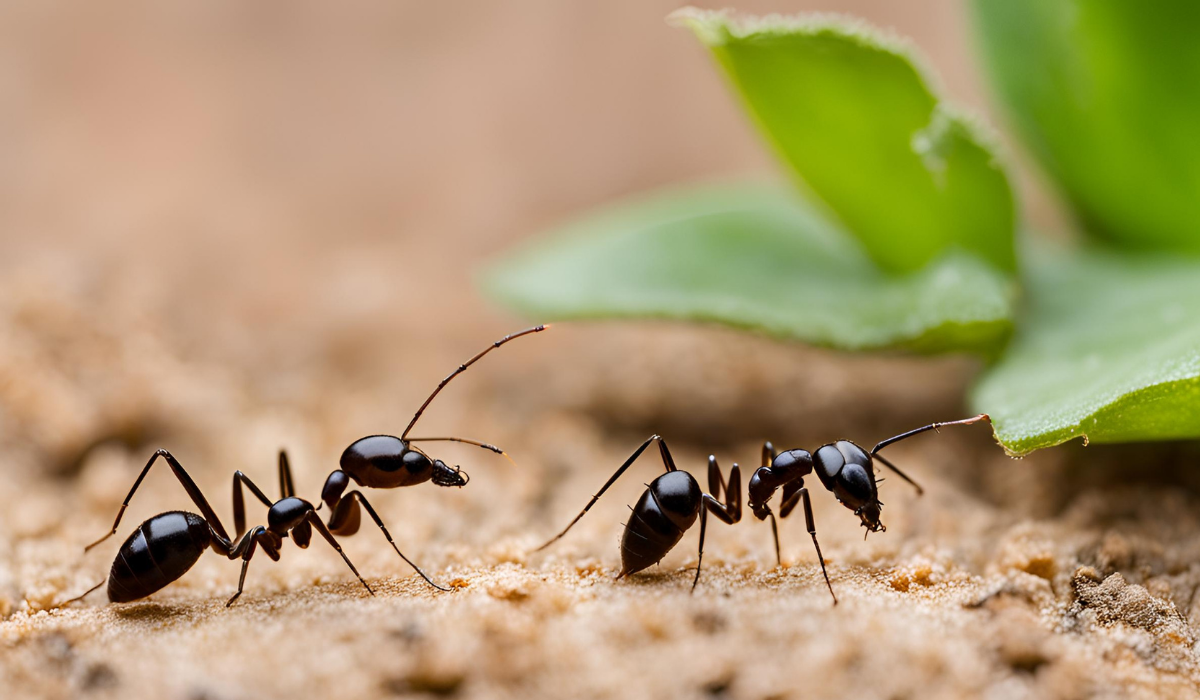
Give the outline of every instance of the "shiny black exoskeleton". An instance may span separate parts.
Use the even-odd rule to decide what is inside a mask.
[[[887,439],[879,443],[869,452],[851,441],[843,440],[821,446],[813,454],[800,448],[777,453],[770,441],[764,444],[762,452],[762,466],[753,473],[748,486],[748,504],[756,517],[762,521],[770,516],[777,560],[781,563],[778,530],[774,514],[768,504],[777,489],[783,488],[779,517],[786,518],[798,504],[803,503],[807,529],[813,541],[827,585],[836,602],[817,538],[809,493],[803,478],[815,472],[822,485],[858,517],[868,532],[878,532],[886,529],[880,520],[882,503],[879,499],[874,467],[876,459],[915,487],[919,494],[923,492],[920,486],[878,452],[886,446],[924,432],[946,426],[972,424],[989,418],[986,414],[962,420],[931,424]]]
[[[359,439],[346,448],[340,460],[340,477],[336,471],[331,477],[333,488],[346,477],[362,487],[388,489],[416,485],[431,480],[435,485],[449,487],[462,487],[470,480],[458,467],[452,468],[439,459],[432,459],[421,450],[401,438],[385,435],[375,435]]]
[[[208,548],[232,560],[242,558],[242,565],[237,592],[226,602],[228,607],[241,595],[250,560],[260,545],[271,559],[278,561],[284,540],[290,536],[298,547],[305,548],[310,544],[313,528],[336,550],[369,593],[373,593],[309,502],[295,496],[290,466],[284,451],[279,454],[280,500],[273,502],[240,470],[233,477],[234,538],[230,538],[217,515],[190,476],[170,452],[160,449],[148,461],[123,502],[109,533],[87,547],[86,552],[115,534],[132,497],[158,458],[163,458],[202,514],[180,511],[162,513],[143,522],[122,545],[110,571],[107,592],[111,602],[130,602],[151,595],[184,575]],[[266,527],[258,526],[246,533],[243,485],[269,509]],[[103,585],[103,581],[84,594],[67,602],[77,601]]]
[[[128,602],[145,597],[178,579],[192,567],[212,542],[212,535],[208,523],[200,516],[190,512],[174,511],[154,516],[140,525],[121,546],[118,556],[113,563],[108,580],[107,595],[111,602]]]
[[[657,441],[666,472],[650,483],[633,509],[621,540],[622,567],[617,579],[639,572],[659,562],[679,541],[700,516],[700,527],[697,568],[692,587],[693,591],[699,581],[706,527],[706,517],[709,512],[727,524],[734,524],[742,518],[740,469],[736,462],[731,469],[727,486],[714,456],[709,457],[708,469],[709,493],[702,493],[694,477],[687,472],[678,470],[666,444],[659,436],[655,435],[645,441],[613,475],[565,529],[538,549],[544,549],[565,535],[612,485],[653,442]],[[719,501],[723,492],[727,502]]]
[[[516,338],[546,330],[550,325],[540,325],[504,337],[496,341],[464,363],[443,379],[416,412],[400,436],[376,435],[361,438],[345,449],[340,460],[340,467],[328,476],[322,490],[322,500],[331,510],[327,526],[338,536],[350,536],[357,532],[361,523],[360,504],[386,533],[383,523],[359,490],[346,491],[352,481],[361,488],[389,489],[417,485],[429,481],[442,487],[461,487],[468,483],[469,477],[458,467],[450,467],[441,460],[432,458],[413,444],[417,442],[448,441],[474,445],[507,457],[502,450],[491,444],[454,437],[409,437],[409,433],[430,403],[451,380],[493,350]],[[389,540],[401,558],[432,586],[441,590],[450,590],[435,583],[397,548],[389,535]]]

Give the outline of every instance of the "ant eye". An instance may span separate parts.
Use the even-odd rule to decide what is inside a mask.
[[[862,465],[850,463],[846,465],[837,476],[834,489],[835,494],[844,504],[853,509],[857,509],[875,501],[877,497],[877,490],[873,476]]]

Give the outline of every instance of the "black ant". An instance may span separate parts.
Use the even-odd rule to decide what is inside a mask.
[[[777,563],[781,563],[778,530],[775,517],[768,504],[777,489],[783,488],[779,517],[786,518],[799,502],[803,503],[807,528],[812,538],[827,586],[836,606],[837,600],[832,588],[817,539],[809,492],[802,479],[815,471],[823,486],[835,495],[838,501],[857,514],[868,533],[887,530],[880,521],[881,508],[873,461],[877,459],[923,494],[923,490],[917,483],[878,452],[887,446],[915,435],[945,426],[968,425],[989,419],[986,413],[966,419],[932,424],[880,441],[869,453],[854,442],[842,440],[822,446],[812,453],[802,449],[791,449],[778,454],[770,442],[763,443],[762,466],[753,473],[748,486],[748,504],[756,517],[761,520],[771,517]]]
[[[931,424],[887,439],[877,444],[869,453],[855,443],[844,440],[822,446],[813,454],[799,448],[778,454],[770,442],[763,443],[762,466],[753,473],[748,486],[748,504],[758,519],[771,518],[777,562],[781,563],[777,521],[768,504],[777,489],[784,488],[779,518],[787,517],[799,503],[803,503],[807,528],[812,538],[829,591],[837,603],[818,542],[809,493],[802,480],[815,470],[823,486],[859,517],[869,533],[886,530],[879,520],[883,503],[879,501],[873,459],[880,461],[923,494],[923,488],[877,452],[889,445],[927,431],[953,425],[969,425],[989,418],[984,414],[963,420]],[[692,590],[699,581],[707,510],[730,525],[741,520],[740,470],[736,462],[731,469],[729,485],[725,484],[714,456],[709,456],[709,486],[714,495],[702,494],[693,476],[677,470],[665,443],[659,436],[652,436],[625,462],[566,528],[535,551],[544,549],[565,535],[654,440],[658,441],[667,473],[648,485],[625,528],[621,543],[622,567],[618,579],[654,565],[674,547],[700,514],[701,526],[697,568]],[[719,502],[722,491],[728,496],[726,505]]]
[[[727,524],[737,523],[742,515],[740,469],[736,463],[731,467],[728,485],[724,480],[715,457],[710,454],[708,462],[709,493],[702,493],[696,480],[689,472],[678,470],[664,440],[655,434],[645,441],[612,476],[564,530],[536,550],[543,550],[565,535],[588,511],[606,491],[652,443],[657,441],[666,472],[650,483],[632,511],[632,516],[626,524],[621,543],[622,568],[617,579],[639,572],[657,563],[677,544],[700,515],[700,528],[697,566],[692,591],[699,582],[708,511]],[[723,492],[727,498],[724,504],[719,500]]]
[[[311,503],[295,496],[291,470],[285,453],[281,451],[278,465],[282,498],[274,503],[241,471],[235,473],[232,486],[236,536],[231,540],[213,509],[181,464],[165,449],[154,452],[121,505],[110,533],[85,548],[86,552],[115,534],[129,502],[157,459],[162,456],[203,515],[180,511],[164,512],[145,521],[122,545],[108,578],[108,595],[111,602],[128,602],[149,596],[184,575],[208,547],[231,559],[244,559],[237,593],[226,604],[230,605],[241,595],[249,561],[259,546],[276,562],[284,539],[289,536],[303,549],[310,545],[313,528],[334,547],[369,593],[373,592],[340,547],[333,534],[348,536],[359,531],[361,504],[399,555],[429,584],[444,591],[399,550],[380,517],[358,490],[342,495],[350,478],[363,487],[390,488],[413,485],[430,480],[441,486],[463,486],[468,480],[458,467],[450,468],[440,460],[433,460],[410,444],[417,441],[454,441],[478,446],[508,457],[494,445],[454,437],[406,438],[410,430],[437,394],[455,377],[492,350],[513,339],[549,328],[545,324],[506,336],[481,351],[445,378],[419,408],[400,438],[374,435],[356,441],[342,453],[341,468],[327,477],[321,500],[333,510],[326,526]],[[246,534],[243,485],[269,509],[267,527],[258,526]],[[104,581],[63,605],[80,600],[103,585]]]
[[[233,477],[233,500],[235,536],[231,539],[212,507],[183,467],[169,451],[160,448],[150,458],[120,507],[110,532],[84,549],[89,551],[115,534],[132,497],[158,458],[164,459],[202,514],[180,511],[162,513],[143,522],[120,547],[108,578],[107,595],[111,602],[129,602],[149,596],[183,576],[208,548],[231,559],[243,559],[237,591],[225,604],[231,606],[242,593],[249,563],[260,545],[272,560],[279,561],[283,540],[290,536],[299,548],[308,548],[314,529],[336,550],[369,593],[374,594],[310,503],[295,496],[290,466],[285,452],[281,451],[279,457],[280,500],[272,502],[256,484],[238,470]],[[242,492],[243,484],[268,508],[268,527],[259,526],[245,532],[245,510]],[[103,585],[102,581],[85,593],[62,604],[67,605],[85,597]]]
[[[547,323],[508,335],[494,342],[461,365],[441,381],[416,412],[400,437],[385,435],[373,435],[359,439],[346,448],[340,459],[340,469],[333,471],[326,479],[321,496],[323,503],[331,507],[328,528],[338,536],[350,536],[358,531],[361,519],[359,503],[385,533],[389,542],[397,552],[428,584],[442,591],[451,590],[435,583],[399,550],[377,514],[359,490],[344,492],[352,479],[359,487],[387,489],[416,485],[429,481],[444,487],[462,487],[470,478],[457,466],[451,468],[439,459],[431,459],[426,453],[414,446],[415,442],[449,441],[474,445],[507,457],[506,453],[494,445],[455,437],[435,437],[409,438],[408,434],[431,402],[449,382],[491,351],[514,339],[548,329]]]

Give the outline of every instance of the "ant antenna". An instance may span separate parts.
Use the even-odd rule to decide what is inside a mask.
[[[877,444],[871,451],[872,456],[878,456],[877,453],[886,446],[924,432],[932,430],[940,432],[940,428],[946,426],[969,425],[982,421],[990,421],[990,417],[986,414],[980,414],[967,419],[930,424],[884,440]]]
[[[477,446],[503,456],[515,467],[517,466],[515,462],[508,453],[494,445],[477,441],[454,437],[415,437],[406,439],[410,443],[418,442],[445,441],[462,443]]]
[[[881,455],[879,451],[887,446],[908,438],[931,430],[939,432],[941,427],[948,426],[969,425],[983,421],[990,421],[990,417],[986,414],[981,414],[970,418],[954,421],[930,424],[881,441],[870,452],[871,456],[879,461],[916,489],[919,496],[924,494],[924,489],[915,481],[890,461]]]
[[[471,358],[442,380],[417,411],[400,437],[401,440],[405,440],[408,434],[431,402],[450,381],[484,356],[491,351],[512,340],[526,335],[540,332],[550,328],[550,324],[544,324],[508,335],[495,342]]]

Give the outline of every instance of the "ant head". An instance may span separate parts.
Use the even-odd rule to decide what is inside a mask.
[[[872,503],[863,506],[855,511],[855,514],[859,516],[862,523],[868,532],[875,532],[886,531],[886,527],[880,522],[880,513],[882,504],[877,500]]]
[[[871,532],[883,531],[884,527],[879,521],[881,505],[879,501],[872,457],[861,447],[849,441],[845,440],[823,446],[814,454],[815,470],[825,487],[845,506],[859,516],[864,527]]]
[[[452,468],[439,459],[432,461],[432,480],[434,484],[445,487],[461,487],[466,485],[469,481],[469,477],[458,465]]]

